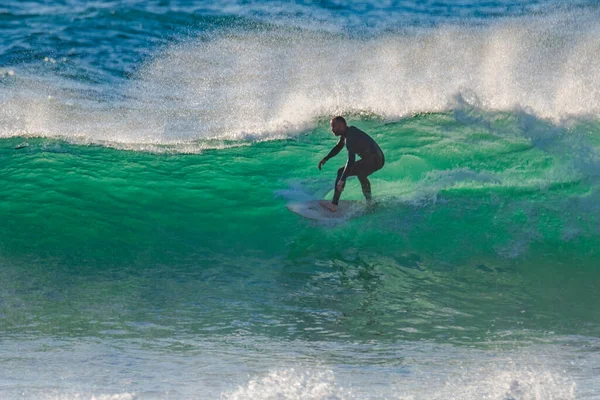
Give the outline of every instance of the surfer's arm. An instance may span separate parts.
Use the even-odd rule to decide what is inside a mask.
[[[335,157],[341,150],[344,146],[345,144],[345,138],[341,136],[338,142],[328,154],[327,156],[326,156],[320,161],[318,167],[321,171],[321,167],[331,158]]]
[[[345,144],[345,138],[341,136],[338,142],[332,149],[326,157],[324,158],[326,161],[336,156],[343,148]]]

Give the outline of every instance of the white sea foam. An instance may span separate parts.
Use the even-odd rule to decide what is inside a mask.
[[[347,382],[348,387],[344,387],[339,381],[348,380],[348,376],[339,377],[330,370],[294,368],[274,370],[263,376],[251,378],[247,385],[222,395],[223,399],[320,399],[393,398],[406,400],[421,399],[475,399],[520,400],[544,400],[559,399],[566,400],[575,398],[575,385],[571,379],[542,365],[522,365],[521,362],[508,358],[496,360],[488,366],[484,363],[474,366],[469,365],[456,370],[442,378],[434,375],[426,376],[408,376],[403,379],[397,377],[383,386],[375,386],[368,393],[361,390],[352,391],[353,381]]]
[[[338,386],[335,381],[335,377],[332,371],[328,370],[309,370],[301,368],[296,369],[291,368],[282,370],[275,370],[265,376],[252,379],[246,387],[240,387],[234,392],[225,394],[222,398],[231,400],[242,399],[326,399],[332,400],[337,399],[351,398],[351,393]]]
[[[14,83],[1,89],[0,137],[22,135],[78,137],[93,142],[172,144],[206,140],[252,141],[284,138],[311,127],[320,119],[336,114],[374,114],[390,121],[420,112],[437,112],[455,108],[457,96],[471,105],[488,110],[525,110],[532,115],[558,122],[565,118],[600,117],[600,20],[597,10],[586,13],[564,13],[551,16],[511,19],[485,26],[446,25],[434,29],[381,34],[362,39],[331,32],[274,27],[264,31],[231,31],[195,39],[169,47],[141,68],[137,77],[107,100],[99,103],[84,97],[82,88],[61,89],[58,84],[25,77],[19,71],[11,78]]]

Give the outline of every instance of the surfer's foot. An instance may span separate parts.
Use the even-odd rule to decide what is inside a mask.
[[[371,212],[375,210],[377,206],[377,203],[372,200],[368,200],[366,204],[366,210],[367,212]]]
[[[322,206],[332,212],[336,212],[338,208],[338,206],[328,201],[324,200],[320,201],[321,206]]]

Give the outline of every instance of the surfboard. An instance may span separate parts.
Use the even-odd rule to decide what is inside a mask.
[[[355,200],[340,200],[337,211],[333,212],[321,205],[324,200],[312,200],[310,201],[289,203],[286,207],[291,211],[305,218],[320,221],[330,221],[343,220],[364,214],[366,210],[366,202]]]

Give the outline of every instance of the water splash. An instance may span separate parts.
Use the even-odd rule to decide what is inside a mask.
[[[274,26],[256,31],[231,31],[202,37],[169,47],[140,69],[137,77],[114,94],[90,101],[86,88],[44,83],[35,78],[18,76],[16,82],[2,89],[1,137],[21,135],[60,136],[98,143],[159,144],[173,145],[210,140],[252,141],[285,138],[314,126],[317,120],[337,114],[377,115],[390,121],[421,112],[438,112],[459,107],[464,103],[487,110],[524,110],[533,116],[558,122],[570,118],[597,118],[600,113],[600,63],[596,56],[600,49],[600,19],[596,10],[586,14],[566,13],[537,18],[527,17],[480,26],[448,25],[426,30],[408,30],[365,38],[356,38],[341,34]]]

